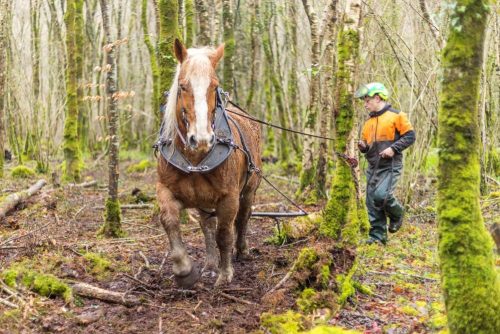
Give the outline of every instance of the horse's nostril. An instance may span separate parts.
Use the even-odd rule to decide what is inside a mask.
[[[215,138],[216,140],[215,134],[212,134],[210,140],[210,145],[213,145],[215,142]]]
[[[190,146],[195,147],[197,146],[197,141],[195,137],[195,135],[190,135],[188,141]]]

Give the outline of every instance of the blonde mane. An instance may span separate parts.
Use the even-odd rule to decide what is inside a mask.
[[[209,47],[202,48],[194,48],[188,49],[188,58],[184,61],[190,63],[186,73],[186,79],[191,81],[201,77],[211,76],[214,71],[209,57],[214,54],[214,49]],[[166,141],[170,138],[174,139],[176,132],[176,116],[177,94],[179,87],[178,81],[181,70],[181,64],[177,64],[176,70],[167,101],[163,117],[163,124],[161,138]]]

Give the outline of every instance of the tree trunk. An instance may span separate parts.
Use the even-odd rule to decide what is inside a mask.
[[[148,50],[150,58],[150,63],[152,75],[152,80],[153,88],[151,105],[153,110],[151,114],[158,114],[159,112],[161,98],[160,83],[160,74],[156,52],[155,48],[152,41],[149,33],[148,22],[148,13],[147,8],[148,0],[142,0],[141,24],[142,26],[144,37],[144,42]]]
[[[197,46],[206,46],[210,44],[210,31],[211,29],[209,19],[209,13],[207,9],[206,1],[202,0],[195,0],[195,4],[198,20],[198,29],[197,38],[195,42]]]
[[[64,142],[63,147],[65,160],[63,169],[64,175],[64,179],[68,181],[79,182],[81,178],[81,169],[82,161],[80,147],[78,139],[78,97],[77,93],[78,85],[78,70],[77,61],[82,58],[77,54],[79,49],[76,45],[82,41],[76,41],[76,21],[77,9],[81,0],[68,0],[67,5],[67,9],[65,14],[66,34],[67,63],[66,70],[66,117],[64,127]]]
[[[160,28],[158,45],[159,55],[158,59],[160,78],[160,94],[169,90],[175,74],[177,62],[173,52],[173,47],[175,38],[179,37],[178,24],[178,1],[174,0],[160,0],[159,3]],[[166,101],[161,95],[160,98],[161,103],[166,103]],[[156,115],[159,115],[159,111],[157,111]]]
[[[4,152],[5,146],[4,146],[6,135],[5,137],[4,120],[4,111],[5,101],[4,96],[6,96],[5,90],[6,88],[6,81],[7,49],[8,33],[7,35],[8,14],[6,14],[10,12],[11,0],[0,0],[0,178],[4,177],[3,176],[4,162]]]
[[[236,89],[234,79],[234,63],[235,49],[234,26],[234,18],[232,4],[232,0],[223,0],[223,35],[225,44],[224,51],[223,79],[223,85],[225,89],[229,91],[232,96],[236,96]]]
[[[357,73],[357,66],[360,62],[359,55],[359,26],[361,18],[361,0],[348,0],[343,15],[343,26],[338,35],[337,50],[337,85],[336,98],[337,112],[335,120],[336,134],[335,151],[343,153],[347,152],[349,137],[354,123],[354,101],[355,81]],[[324,215],[324,221],[320,228],[321,233],[336,238],[342,237],[343,241],[354,245],[358,242],[363,215],[360,213],[364,209],[357,195],[356,188],[356,181],[348,163],[339,157],[336,161],[336,167],[331,186],[331,196],[325,208]]]
[[[498,274],[495,270],[495,261],[492,240],[484,226],[479,200],[480,196],[479,186],[480,180],[479,153],[480,148],[478,119],[478,102],[480,73],[483,60],[485,30],[491,3],[486,0],[458,0],[451,16],[450,31],[441,62],[443,68],[442,91],[440,97],[438,136],[439,157],[438,178],[438,202],[437,206],[439,230],[439,250],[442,284],[447,312],[450,333],[500,333],[500,287]]]
[[[107,54],[106,63],[109,68],[106,79],[106,85],[108,108],[108,119],[110,144],[109,149],[109,165],[108,163],[109,173],[108,196],[106,203],[105,222],[101,232],[104,235],[108,237],[119,237],[123,235],[121,227],[121,216],[120,205],[118,199],[118,190],[119,170],[118,159],[119,151],[118,126],[118,121],[119,117],[117,107],[118,100],[116,96],[117,88],[117,73],[115,55],[115,47],[111,39],[110,26],[110,21],[107,0],[100,0],[101,6],[103,26],[103,30],[105,37],[105,45],[104,50]]]
[[[184,21],[185,29],[184,27],[185,36],[184,40],[186,45],[189,47],[193,46],[195,26],[195,18],[194,5],[193,0],[184,0]]]

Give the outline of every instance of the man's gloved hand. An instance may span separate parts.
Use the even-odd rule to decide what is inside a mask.
[[[366,142],[362,140],[358,141],[358,149],[362,152],[364,153],[365,152],[368,150],[368,146]]]
[[[395,153],[393,149],[391,147],[387,148],[379,153],[380,157],[385,158],[391,158],[393,157]]]

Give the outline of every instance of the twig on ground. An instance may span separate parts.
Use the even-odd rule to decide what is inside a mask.
[[[145,263],[145,267],[148,269],[150,268],[150,264],[149,261],[142,251],[139,251],[139,254],[143,259]]]
[[[293,273],[295,270],[295,263],[290,270],[287,273],[272,289],[267,292],[266,293],[266,294],[271,293],[275,291],[285,284],[291,277]]]
[[[0,304],[1,304],[14,308],[18,308],[20,307],[16,304],[9,302],[9,301],[2,298],[0,298]]]
[[[196,321],[200,321],[200,319],[193,314],[187,310],[184,310],[185,314],[186,314]]]
[[[193,312],[196,312],[198,308],[202,303],[203,302],[201,299],[193,309]]]
[[[141,285],[150,289],[155,289],[155,287],[137,278],[126,273],[119,273],[119,275],[123,276],[132,280]]]
[[[223,296],[223,297],[236,302],[249,305],[257,305],[259,304],[249,301],[239,298],[233,296],[225,293],[223,292],[219,292],[220,295]]]

